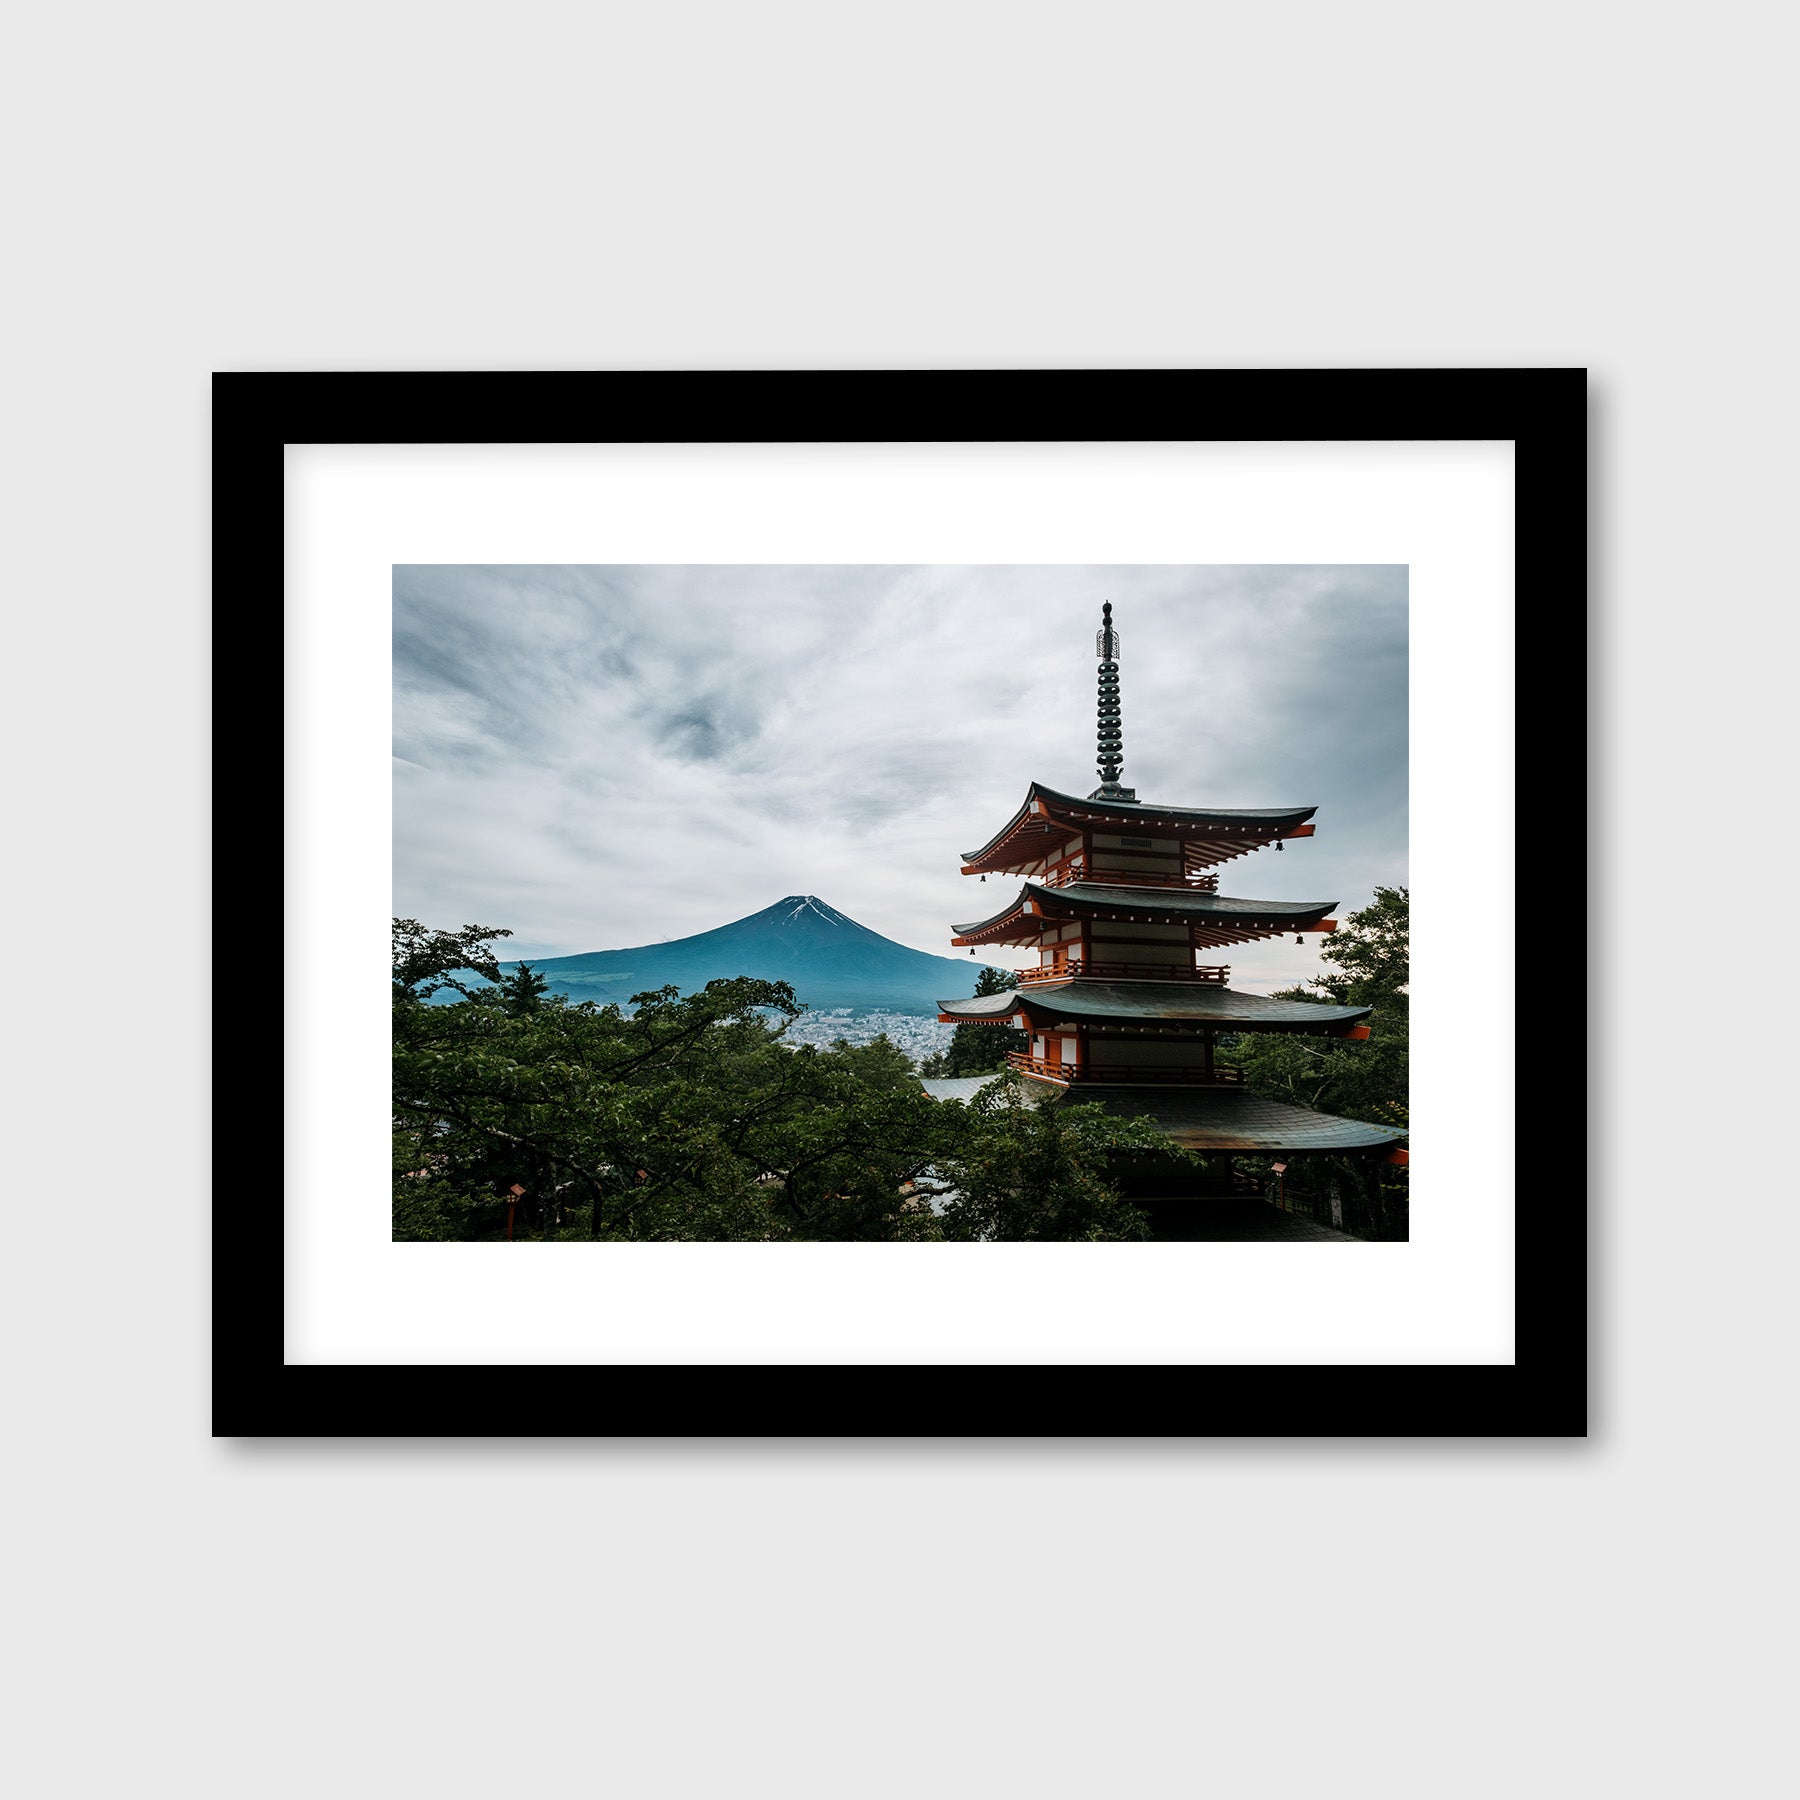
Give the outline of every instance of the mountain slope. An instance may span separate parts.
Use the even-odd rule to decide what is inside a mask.
[[[799,999],[814,1007],[936,1014],[938,1000],[970,993],[980,964],[915,951],[864,927],[811,895],[791,895],[759,912],[706,932],[658,944],[527,961],[548,980],[550,990],[577,1000],[626,1003],[632,994],[671,984],[690,994],[712,979],[745,976],[791,982]]]

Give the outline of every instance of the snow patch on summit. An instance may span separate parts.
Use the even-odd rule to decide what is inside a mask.
[[[790,922],[809,910],[835,926],[843,922],[842,916],[819,902],[814,895],[790,896],[781,904],[792,908],[785,915]]]

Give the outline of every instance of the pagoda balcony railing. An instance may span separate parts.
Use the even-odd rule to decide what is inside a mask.
[[[1060,959],[1051,965],[1017,971],[1018,981],[1023,985],[1083,977],[1108,980],[1151,980],[1196,982],[1222,986],[1227,984],[1230,974],[1229,965],[1185,966],[1099,959]]]
[[[1055,1062],[1023,1052],[1008,1052],[1008,1064],[1021,1073],[1069,1083],[1131,1085],[1152,1084],[1240,1088],[1246,1079],[1243,1069],[1217,1064],[1210,1075],[1200,1066],[1107,1064],[1093,1065]]]
[[[1029,878],[1048,888],[1060,888],[1083,882],[1109,886],[1175,888],[1191,892],[1218,892],[1218,874],[1178,874],[1159,871],[1108,870],[1090,872],[1077,862],[1053,868],[1043,875]]]

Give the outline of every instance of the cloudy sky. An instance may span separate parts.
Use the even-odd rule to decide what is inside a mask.
[[[1340,914],[1366,903],[1375,884],[1407,880],[1407,585],[1403,566],[458,566],[395,568],[395,911],[435,926],[508,925],[517,956],[629,947],[711,929],[790,894],[813,893],[873,929],[919,949],[950,955],[951,922],[988,916],[1015,888],[959,876],[960,853],[981,846],[1014,812],[1030,778],[1081,795],[1094,788],[1095,632],[1107,598],[1121,634],[1125,781],[1145,800],[1197,806],[1318,805],[1317,837],[1225,865],[1223,891],[1258,898],[1333,899]],[[1316,948],[1285,943],[1231,947],[1234,985],[1261,992],[1316,972]]]

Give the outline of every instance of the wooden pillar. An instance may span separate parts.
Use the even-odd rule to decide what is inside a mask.
[[[1215,1069],[1214,1054],[1216,1033],[1209,1029],[1203,1032],[1204,1071],[1207,1082],[1212,1082],[1215,1078]]]

